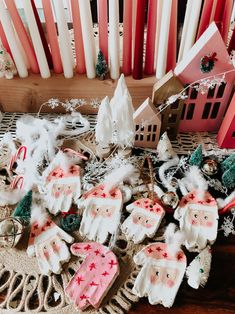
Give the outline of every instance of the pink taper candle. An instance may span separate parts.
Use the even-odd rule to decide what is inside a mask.
[[[20,17],[17,9],[14,0],[5,0],[6,5],[9,13],[10,13],[12,21],[14,25],[14,27],[17,33],[24,50],[27,56],[29,63],[31,69],[33,73],[39,73],[39,68],[34,49],[26,30]]]
[[[147,1],[145,0],[137,0],[137,11],[136,20],[135,39],[134,60],[133,74],[132,74],[134,79],[142,79],[143,75],[143,52],[144,36],[145,16],[145,12]]]
[[[132,0],[127,0],[129,1],[124,1],[123,23],[123,63],[122,72],[126,75],[130,75],[132,71]]]
[[[148,12],[147,27],[146,51],[145,58],[145,67],[144,72],[148,75],[150,75],[154,73],[154,64],[155,54],[154,56],[155,49],[156,29],[157,9],[157,0],[149,0]]]
[[[42,0],[42,5],[43,7],[45,20],[47,33],[48,41],[50,48],[52,57],[53,67],[55,73],[62,73],[63,71],[61,57],[58,40],[57,36],[57,32],[52,9],[51,0]]]
[[[171,18],[170,23],[169,37],[168,41],[167,60],[167,65],[166,72],[167,72],[175,68],[176,64],[176,60],[177,42],[177,28],[178,4],[178,0],[172,0]]]
[[[108,15],[107,0],[97,0],[98,2],[98,15],[99,35],[99,48],[102,52],[106,60],[107,63],[108,61]],[[133,0],[129,0],[130,2]]]
[[[223,14],[222,23],[222,27],[221,34],[223,38],[225,43],[227,43],[229,29],[230,27],[231,18],[233,7],[233,0],[225,0],[224,10]]]
[[[84,52],[83,39],[82,35],[81,22],[80,15],[79,4],[78,0],[71,0],[71,7],[73,23],[74,35],[76,54],[76,66],[78,74],[82,74],[86,73],[85,59]]]
[[[13,56],[12,56],[8,41],[7,40],[4,30],[0,21],[0,40],[1,40],[4,47],[11,56],[13,59]]]
[[[201,17],[200,16],[200,21],[197,33],[197,39],[202,35],[209,25],[210,23],[211,14],[213,6],[213,0],[205,0],[203,6]]]

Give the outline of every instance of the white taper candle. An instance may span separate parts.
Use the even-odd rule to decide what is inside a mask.
[[[109,47],[110,67],[110,75],[112,79],[118,79],[120,74],[120,66],[119,45],[119,1],[117,0],[109,0]]]
[[[78,0],[79,2],[80,14],[83,39],[85,58],[87,77],[91,79],[95,78],[96,74],[95,69],[96,57],[95,44],[93,30],[92,15],[91,17],[90,1]]]
[[[42,78],[49,78],[50,76],[50,72],[48,64],[43,46],[39,32],[32,7],[31,2],[30,0],[24,0],[23,3],[25,16],[26,18],[30,34],[33,44],[38,63],[40,71]]]
[[[5,33],[11,50],[14,61],[16,65],[19,76],[23,78],[28,76],[28,73],[26,65],[22,54],[17,43],[17,41],[15,33],[9,16],[6,10],[3,0],[0,0],[0,20],[2,24]]]
[[[164,0],[163,2],[161,23],[159,41],[158,46],[157,59],[156,72],[156,76],[159,80],[160,79],[164,76],[166,72],[167,56],[168,42],[169,36],[170,20],[171,14],[172,0]]]
[[[64,7],[63,0],[54,0],[54,5],[58,30],[59,38],[59,44],[64,74],[65,78],[72,78],[73,76],[73,72],[74,62],[72,49],[68,27],[68,25],[66,19]]]

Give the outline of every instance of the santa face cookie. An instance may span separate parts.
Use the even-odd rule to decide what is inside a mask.
[[[186,267],[186,256],[182,250],[175,251],[171,251],[168,244],[164,243],[155,243],[147,246],[134,256],[134,261],[137,265],[141,265],[143,266],[137,277],[133,288],[133,292],[140,297],[147,297],[151,305],[160,304],[170,308],[173,304],[184,275]]]
[[[89,191],[83,196],[84,200],[82,204],[84,210],[80,227],[80,234],[87,237],[90,240],[96,241],[100,243],[104,243],[107,239],[109,234],[112,235],[116,232],[119,224],[123,200],[122,199],[122,193],[118,188],[114,188],[112,191],[108,191],[106,186],[102,184],[94,188]]]
[[[186,236],[185,244],[186,248],[190,251],[194,251],[199,252],[205,248],[209,244],[213,244],[216,239],[217,235],[218,225],[218,208],[215,199],[211,196],[209,192],[193,191],[182,198],[180,203],[174,214],[175,219],[179,220],[180,224],[180,229],[185,232]]]
[[[148,198],[142,198],[130,204],[125,208],[131,213],[129,217],[124,221],[121,227],[122,232],[123,232],[128,240],[132,240],[135,243],[139,243],[143,241],[146,237],[150,237],[150,238],[154,236],[165,214],[165,212],[161,205],[154,201]]]
[[[71,252],[75,255],[85,257],[84,261],[70,281],[65,290],[65,292],[75,305],[75,306],[81,310],[85,309],[90,305],[97,309],[118,275],[119,273],[119,266],[117,258],[114,253],[104,246],[98,243],[76,243],[71,246]]]

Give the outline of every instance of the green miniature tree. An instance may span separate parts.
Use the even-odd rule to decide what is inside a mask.
[[[103,54],[101,50],[100,50],[98,54],[96,66],[96,73],[97,77],[101,80],[104,80],[106,75],[108,72],[108,67],[105,59]]]
[[[23,223],[28,224],[30,220],[31,213],[32,197],[32,191],[29,191],[23,198],[19,203],[14,212],[12,216],[21,220]]]
[[[232,189],[235,187],[235,164],[228,169],[228,170],[223,173],[222,177],[222,181],[223,185],[227,188]]]
[[[189,164],[193,166],[194,165],[198,166],[199,168],[201,165],[203,160],[202,149],[202,145],[200,144],[192,154],[189,161]]]
[[[232,154],[224,160],[221,164],[221,168],[222,172],[224,172],[228,170],[228,169],[234,165],[235,165],[235,153],[233,154]]]

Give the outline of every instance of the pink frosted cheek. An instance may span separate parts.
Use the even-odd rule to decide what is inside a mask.
[[[43,253],[44,256],[48,261],[49,257],[49,253],[46,249]]]
[[[63,194],[68,195],[69,195],[73,193],[73,190],[72,189],[68,189],[64,191],[66,192]]]
[[[55,252],[59,252],[61,247],[58,245],[53,245],[53,249]]]
[[[96,217],[98,213],[97,212],[96,210],[91,210],[91,215],[92,217]]]
[[[137,224],[139,221],[137,217],[135,216],[133,216],[132,219],[134,224]]]
[[[169,279],[168,281],[167,279],[166,285],[170,288],[172,288],[175,284],[175,282],[173,280]]]
[[[212,227],[213,226],[213,222],[212,221],[208,221],[207,223],[206,221],[206,226],[208,227]]]
[[[157,282],[158,281],[156,276],[155,275],[151,275],[150,278],[151,285],[152,284],[156,284]]]

